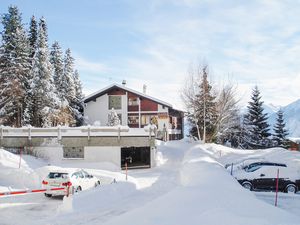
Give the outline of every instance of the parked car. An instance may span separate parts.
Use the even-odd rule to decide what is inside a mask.
[[[242,169],[235,171],[233,175],[244,188],[251,190],[263,190],[276,191],[276,186],[277,172],[279,168],[278,190],[284,192],[292,193],[296,193],[300,188],[300,178],[298,173],[292,169],[289,169],[286,164],[270,162],[255,162],[250,164],[243,167]]]
[[[51,197],[54,195],[66,195],[68,191],[70,193],[78,192],[80,191],[89,189],[96,186],[100,185],[100,180],[88,173],[84,170],[76,170],[71,172],[69,171],[60,171],[50,172],[46,178],[42,181],[42,185],[44,189],[60,188],[64,188],[64,190],[53,191],[49,190],[45,193],[46,198],[47,197]]]

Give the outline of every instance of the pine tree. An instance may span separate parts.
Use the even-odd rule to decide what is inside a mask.
[[[212,141],[215,132],[217,115],[215,98],[216,98],[212,93],[212,87],[209,83],[207,78],[208,76],[208,68],[209,67],[205,66],[202,69],[202,80],[200,84],[199,85],[199,90],[197,94],[195,95],[195,99],[194,103],[195,111],[193,116],[197,121],[198,125],[200,129],[200,133],[201,137],[207,141]]]
[[[276,123],[274,127],[274,132],[273,139],[274,145],[279,147],[288,148],[288,141],[286,138],[288,134],[288,132],[286,128],[285,130],[286,123],[285,125],[284,119],[283,112],[281,108],[277,113],[277,116]]]
[[[257,85],[253,90],[252,94],[251,99],[248,106],[247,107],[248,111],[244,118],[245,128],[246,129],[243,136],[245,142],[244,144],[249,148],[258,149],[256,148],[261,148],[270,147],[270,142],[269,135],[270,137],[269,129],[270,131],[269,125],[267,122],[268,118],[266,113],[263,113],[263,101],[261,101],[260,91],[259,91]]]
[[[34,116],[34,125],[38,127],[45,127],[55,125],[58,118],[57,117],[59,110],[58,110],[60,103],[58,98],[56,95],[55,87],[52,74],[52,66],[49,60],[49,52],[47,42],[47,38],[43,25],[46,21],[40,21],[39,25],[37,46],[36,53],[34,58],[33,69],[32,68],[34,80],[32,90],[33,88]]]
[[[53,67],[53,77],[55,86],[59,97],[62,102],[66,100],[63,95],[64,91],[63,88],[62,79],[64,71],[63,56],[62,50],[58,42],[56,40],[52,46],[50,54],[50,61]]]
[[[37,31],[38,27],[37,22],[34,15],[33,17],[32,15],[30,22],[29,33],[29,37],[28,37],[30,45],[30,53],[31,51],[30,57],[33,59],[35,52],[35,51],[37,47],[38,29]]]
[[[108,124],[106,125],[111,126],[116,126],[120,125],[120,119],[114,109],[113,107],[108,116]]]
[[[77,126],[81,126],[82,125],[84,121],[83,116],[83,96],[84,98],[82,91],[82,85],[79,77],[79,73],[78,70],[75,70],[74,75],[75,94],[74,109],[74,111],[76,123]]]
[[[0,48],[0,121],[2,124],[19,127],[24,124],[24,112],[27,107],[25,100],[25,95],[27,91],[29,81],[28,77],[30,69],[30,52],[29,43],[21,19],[21,14],[16,6],[10,6],[7,13],[2,16],[2,22],[4,30],[2,33],[2,44]]]
[[[45,33],[45,40],[48,44],[48,30],[45,18],[43,17],[41,18],[40,19],[39,25],[43,30],[44,35]]]
[[[74,75],[74,59],[71,55],[71,50],[68,48],[65,53],[64,64],[64,68],[62,80],[62,90],[64,99],[66,99],[71,107],[75,99],[75,87],[73,73]]]

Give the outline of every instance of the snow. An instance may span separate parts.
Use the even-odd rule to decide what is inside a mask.
[[[22,169],[17,169],[19,157],[3,150],[0,153],[0,172],[15,169],[21,173],[30,172],[26,178],[36,175],[40,178],[44,174],[53,169],[84,168],[105,182],[99,187],[80,193],[68,198],[55,198],[47,199],[41,194],[33,194],[11,197],[0,197],[0,210],[1,224],[49,224],[53,225],[76,224],[125,224],[146,224],[165,225],[199,224],[212,225],[218,224],[227,225],[254,224],[258,225],[277,224],[288,225],[299,224],[300,195],[279,193],[278,207],[273,207],[275,194],[271,192],[250,192],[242,187],[224,166],[232,163],[239,164],[258,159],[286,163],[296,169],[300,169],[300,153],[277,148],[262,150],[238,150],[214,144],[204,144],[185,139],[180,141],[164,142],[157,142],[158,151],[156,160],[158,166],[150,169],[128,170],[129,178],[126,182],[124,172],[109,166],[104,170],[95,164],[81,164],[77,161],[62,164],[47,166],[47,162],[28,156],[24,157],[24,163]],[[0,180],[0,185],[7,187],[9,182],[15,183],[19,187],[26,184],[18,183],[18,178],[2,176]]]

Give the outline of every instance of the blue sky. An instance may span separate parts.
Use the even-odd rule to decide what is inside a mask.
[[[300,84],[300,5],[297,1],[273,0],[248,1],[184,0],[145,1],[141,0],[98,1],[94,0],[87,1],[55,0],[47,1],[29,0],[23,1],[1,0],[1,13],[7,12],[7,7],[12,4],[18,6],[23,15],[23,22],[28,25],[31,15],[38,17],[45,16],[48,25],[49,45],[56,39],[64,49],[71,48],[76,61],[76,66],[80,73],[83,84],[85,94],[89,94],[102,88],[112,83],[121,83],[123,79],[127,80],[128,87],[142,91],[143,84],[147,84],[147,93],[168,102],[179,108],[183,107],[179,94],[187,75],[189,66],[205,60],[209,64],[211,73],[211,82],[221,85],[228,80],[237,86],[238,95],[242,103],[249,101],[251,90],[257,84],[265,102],[284,106],[300,98],[299,88]]]

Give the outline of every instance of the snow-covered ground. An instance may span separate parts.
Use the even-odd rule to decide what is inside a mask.
[[[285,163],[299,171],[300,166],[300,153],[291,152],[280,148],[254,151],[236,150],[213,144],[205,145],[187,140],[167,142],[158,142],[157,164],[156,168],[129,171],[129,178],[126,182],[124,172],[107,164],[76,164],[79,162],[49,166],[48,162],[28,156],[24,157],[19,170],[19,157],[0,149],[0,191],[12,189],[33,188],[40,187],[41,180],[53,166],[86,168],[91,173],[100,178],[105,184],[97,188],[77,194],[69,198],[46,198],[41,194],[32,194],[10,197],[0,197],[0,224],[6,225],[31,224],[60,224],[140,224],[167,225],[198,224],[213,225],[220,224],[224,225],[229,224],[283,225],[300,224],[300,194],[279,194],[278,207],[274,207],[275,194],[271,192],[251,192],[241,187],[224,167],[224,165],[244,161],[248,159],[262,159]],[[111,183],[115,179],[118,183]]]

